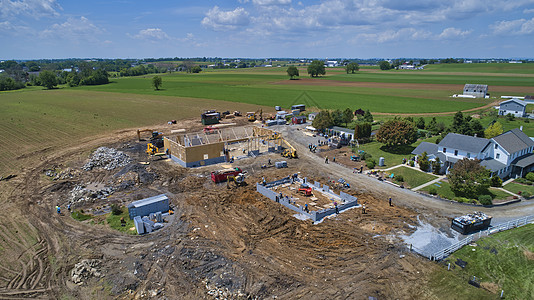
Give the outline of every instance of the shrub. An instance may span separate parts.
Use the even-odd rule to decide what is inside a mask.
[[[530,198],[531,196],[530,192],[526,191],[525,191],[521,193],[522,197],[526,198]]]
[[[515,179],[515,182],[528,185],[532,185],[532,182],[524,178],[517,178],[519,179]]]
[[[398,182],[404,182],[404,179],[402,175],[397,175],[393,178]]]
[[[429,191],[428,189],[429,194],[433,195],[437,195],[437,188],[433,186],[429,188]]]
[[[92,216],[83,213],[83,210],[79,210],[81,211],[75,211],[71,214],[72,218],[76,220],[81,221],[87,220],[92,218]]]
[[[478,197],[478,201],[483,205],[492,205],[492,197],[489,195],[481,195]]]
[[[501,178],[497,176],[492,176],[494,177],[491,177],[490,181],[492,182],[490,183],[492,187],[502,187],[502,184],[503,182]]]
[[[409,161],[409,166],[412,167],[416,166],[415,165],[414,161],[412,160]]]
[[[122,212],[122,208],[118,205],[116,204],[112,204],[111,207],[111,211],[113,215],[121,215],[123,211]]]
[[[461,203],[471,203],[472,201],[473,200],[463,197],[456,197],[452,200],[454,200]]]
[[[363,160],[367,160],[373,157],[372,156],[372,155],[366,152],[365,152],[361,154],[360,159]]]
[[[530,181],[532,181],[530,182],[534,181],[534,173],[532,172],[530,172],[526,174],[525,178]]]
[[[376,166],[376,163],[374,159],[370,159],[366,160],[366,162],[367,168],[372,169]]]

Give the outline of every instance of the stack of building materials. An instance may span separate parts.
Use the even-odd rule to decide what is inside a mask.
[[[287,168],[287,162],[285,161],[281,161],[279,162],[275,162],[275,167],[278,168]]]
[[[145,229],[146,233],[150,233],[155,229],[153,229],[155,222],[151,221],[148,217],[144,216],[146,217],[142,217],[143,224]]]
[[[143,222],[140,216],[136,216],[135,218],[134,216],[134,222],[136,230],[138,234],[143,234],[145,233],[144,226]]]
[[[278,124],[277,120],[267,120],[266,122],[266,126],[271,126],[276,125]]]
[[[286,125],[286,120],[284,119],[278,119],[277,122],[278,125]]]

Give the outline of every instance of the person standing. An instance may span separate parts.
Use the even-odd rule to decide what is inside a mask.
[[[335,213],[338,214],[339,214],[339,212],[337,202],[334,202],[335,209]]]
[[[363,204],[362,205],[362,214],[366,214],[366,207],[365,203]]]
[[[393,198],[389,197],[389,205],[390,207],[393,206],[392,203],[392,199]]]
[[[326,156],[325,159],[325,164],[328,164],[328,156]]]

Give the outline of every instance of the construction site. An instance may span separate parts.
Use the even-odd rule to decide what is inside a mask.
[[[0,298],[54,298],[71,297],[83,299],[266,299],[404,299],[425,297],[427,276],[438,266],[411,252],[401,236],[409,235],[424,215],[436,224],[450,225],[450,219],[433,215],[433,210],[423,211],[410,204],[390,206],[386,199],[396,192],[377,183],[362,181],[348,169],[335,164],[325,165],[321,157],[312,153],[293,135],[283,135],[286,126],[263,128],[261,122],[250,122],[246,116],[233,118],[227,127],[207,127],[196,120],[188,120],[147,130],[123,131],[112,137],[104,136],[44,159],[25,174],[9,181],[13,199],[31,199],[25,209],[37,221],[26,227],[2,227],[2,252],[7,259],[0,263]],[[158,212],[142,212],[140,206],[146,199],[161,199],[168,201]],[[33,240],[17,241],[9,233],[17,231],[38,232],[45,232]],[[109,221],[115,208],[122,207],[127,216],[115,230]],[[136,229],[143,214],[150,214],[141,222],[150,223],[150,231]],[[150,217],[162,224],[159,230],[153,232]],[[128,210],[135,207],[137,212],[128,219]],[[52,264],[47,257],[54,257]]]

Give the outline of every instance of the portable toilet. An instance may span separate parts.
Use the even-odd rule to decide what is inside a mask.
[[[380,157],[379,160],[379,166],[385,166],[385,159],[384,157]]]

